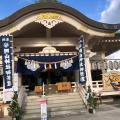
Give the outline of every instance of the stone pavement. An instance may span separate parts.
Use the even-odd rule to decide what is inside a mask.
[[[91,114],[87,112],[81,115],[76,115],[72,116],[68,115],[70,116],[57,117],[53,118],[53,117],[48,120],[120,120],[120,101],[119,103],[119,108],[118,106],[110,105],[103,104],[99,106],[100,107],[96,109],[96,113],[95,114]]]
[[[82,112],[84,113],[80,115],[76,115],[72,116],[74,115],[69,115],[54,117],[49,118],[48,120],[120,120],[120,99],[119,101],[112,103],[105,103],[99,106],[100,107],[96,109],[96,113],[95,114],[91,114],[87,112]],[[0,118],[0,120],[12,120],[9,118],[10,119],[6,118]]]

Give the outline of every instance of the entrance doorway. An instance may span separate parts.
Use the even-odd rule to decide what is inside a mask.
[[[22,85],[27,85],[29,88],[29,90],[34,90],[35,86],[42,86],[43,82],[44,82],[45,85],[53,84],[57,84],[59,82],[74,82],[75,78],[74,80],[74,72],[65,72],[55,69],[50,69],[48,70],[43,72],[35,73],[37,74],[27,75],[22,75]]]

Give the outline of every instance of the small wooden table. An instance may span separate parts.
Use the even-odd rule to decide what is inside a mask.
[[[1,110],[2,114],[2,117],[9,117],[8,114],[8,110],[7,109],[9,106],[9,104],[3,104],[1,105],[2,111]]]
[[[35,93],[42,92],[42,86],[35,86],[35,87],[34,91],[37,92]]]
[[[71,83],[69,82],[61,82],[56,84],[58,84],[58,91],[69,90],[67,91],[71,90]]]

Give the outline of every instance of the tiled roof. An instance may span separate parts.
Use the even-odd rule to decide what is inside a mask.
[[[49,10],[59,11],[62,12],[67,13],[77,18],[82,21],[86,24],[95,28],[96,28],[107,31],[112,32],[116,31],[116,30],[120,29],[120,24],[107,24],[94,21],[88,18],[78,11],[70,7],[63,4],[58,3],[54,3],[48,2],[46,3],[40,3],[32,4],[21,9],[14,13],[10,16],[0,21],[0,28],[2,28],[12,23],[20,18],[25,15],[30,13],[35,12]]]

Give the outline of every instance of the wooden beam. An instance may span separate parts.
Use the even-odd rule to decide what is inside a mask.
[[[14,47],[17,46],[26,47],[30,47],[45,46],[76,46],[78,43],[78,37],[64,37],[60,38],[14,38]]]
[[[51,29],[46,28],[46,36],[47,38],[51,38]]]

